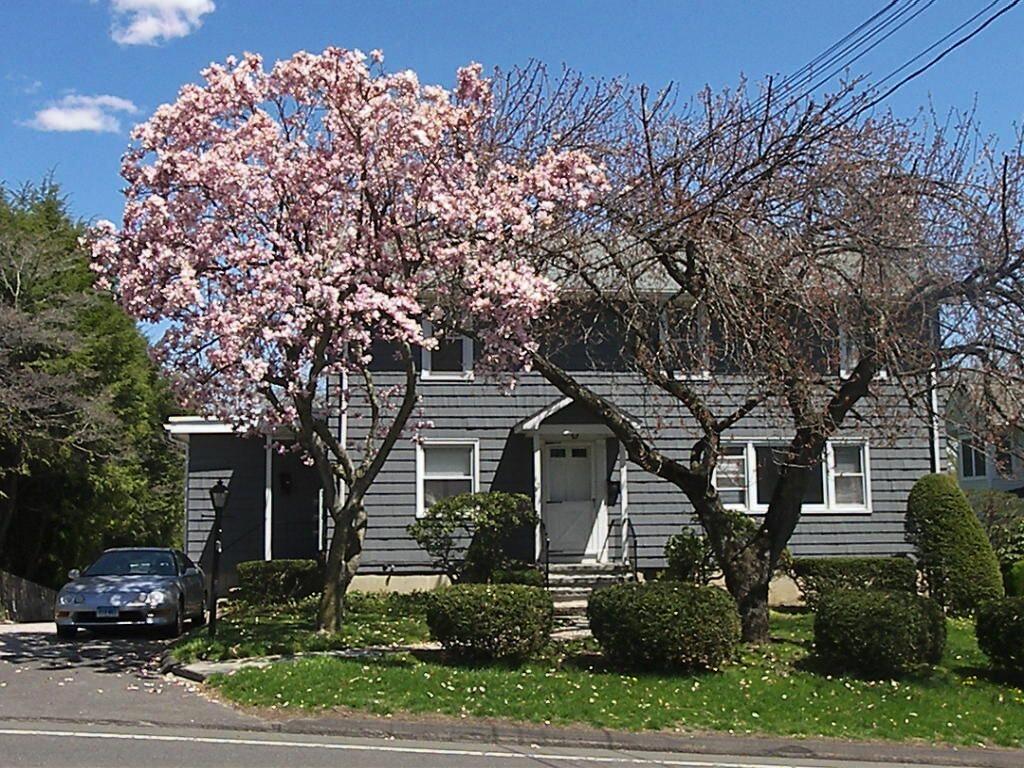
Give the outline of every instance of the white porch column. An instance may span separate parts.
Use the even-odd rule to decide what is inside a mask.
[[[623,448],[620,448],[619,467],[620,493],[619,491],[620,515],[621,557],[623,564],[627,563],[629,558],[628,549],[627,520],[628,522],[628,459]]]
[[[541,517],[542,513],[542,478],[541,474],[542,466],[542,460],[541,439],[539,434],[534,433],[533,438],[534,507],[538,522],[535,531],[535,560],[539,559],[542,547]]]
[[[264,560],[272,560],[272,555],[273,505],[272,501],[273,459],[272,437],[269,433],[265,439],[265,478],[264,501]]]

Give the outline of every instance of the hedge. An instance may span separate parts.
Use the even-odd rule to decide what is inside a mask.
[[[984,602],[1002,597],[1004,590],[998,561],[992,547],[967,499],[951,475],[932,474],[923,477],[915,483],[909,495],[906,519],[907,537],[916,549],[919,563],[927,584],[928,593],[952,615],[970,615]]]
[[[427,606],[427,622],[432,638],[454,655],[469,659],[496,659],[521,660],[534,655],[547,644],[553,625],[553,605],[551,597],[545,590],[535,587],[511,584],[459,584],[437,591]]]
[[[816,608],[822,598],[838,590],[847,589],[868,589],[917,593],[917,566],[909,558],[893,557],[847,557],[819,558],[799,557],[792,560],[791,573],[804,598],[805,603],[812,609]]]
[[[940,661],[945,647],[946,635],[945,616],[940,606],[931,599],[906,592],[889,592],[873,590],[839,590],[823,596],[814,620],[815,649],[819,656],[829,664],[873,678],[900,677],[925,665],[933,665]]]
[[[495,584],[517,584],[538,587],[545,587],[545,575],[541,570],[534,568],[521,568],[512,570],[502,569],[496,569],[491,575],[491,582]]]
[[[240,562],[237,566],[238,584],[240,595],[249,602],[260,604],[268,604],[292,601],[306,597],[321,591],[323,584],[323,572],[321,567],[315,560],[301,559],[266,560]]]
[[[1004,571],[1004,585],[1007,596],[1024,597],[1024,560],[1008,565]]]
[[[1024,597],[1013,597],[988,602],[977,610],[975,629],[978,645],[995,666],[1018,677],[1024,676]]]
[[[615,665],[645,669],[688,670],[697,669],[716,669],[733,656],[740,639],[740,619],[734,602],[727,592],[719,588],[664,581],[641,584],[621,584],[598,590],[591,595],[587,610],[591,630],[607,659]]]

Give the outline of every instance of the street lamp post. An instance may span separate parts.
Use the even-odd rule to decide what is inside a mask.
[[[209,637],[215,637],[217,624],[217,606],[219,579],[220,558],[222,547],[223,512],[228,502],[229,490],[222,480],[218,479],[216,483],[210,490],[210,497],[214,512],[212,568],[211,588],[209,598]]]

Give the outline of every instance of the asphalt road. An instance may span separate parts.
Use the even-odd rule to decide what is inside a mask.
[[[674,753],[529,745],[491,745],[478,742],[449,743],[385,738],[368,738],[275,730],[278,725],[234,710],[203,697],[194,685],[158,674],[154,660],[163,649],[163,642],[143,637],[83,637],[73,643],[56,639],[52,625],[0,625],[0,768],[75,766],[175,766],[242,766],[246,768],[318,766],[337,768],[514,768],[538,766],[612,768],[660,766],[671,768],[874,768],[882,764],[868,760],[848,761]],[[899,765],[916,766],[926,763],[906,762]],[[1001,761],[992,765],[1019,765]]]

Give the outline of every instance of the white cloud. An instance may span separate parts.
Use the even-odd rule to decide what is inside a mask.
[[[216,10],[214,0],[111,0],[110,6],[113,17],[111,35],[115,42],[124,45],[153,45],[175,38],[187,36],[201,26],[203,16]]]
[[[99,132],[120,132],[121,126],[118,113],[134,114],[139,111],[135,104],[129,100],[111,95],[98,95],[90,96],[75,94],[70,94],[40,110],[25,125],[40,131],[59,132],[74,132],[78,131]]]

